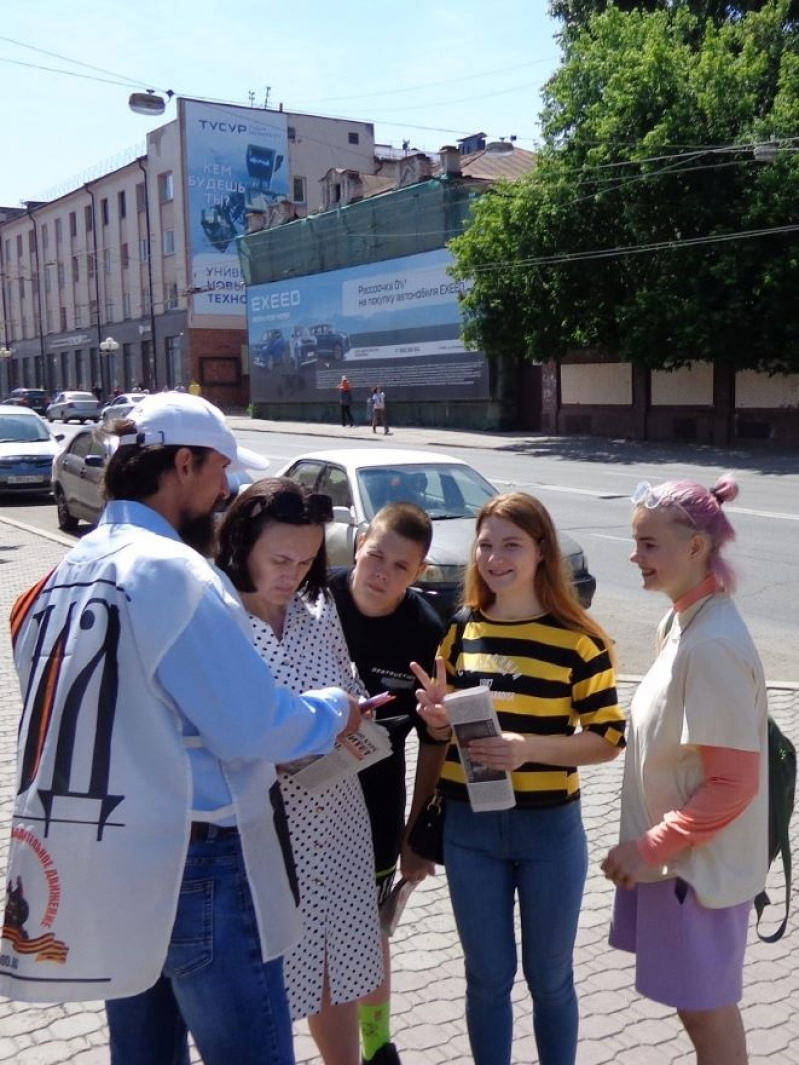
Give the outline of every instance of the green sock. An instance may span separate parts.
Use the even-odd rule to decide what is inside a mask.
[[[363,1047],[363,1054],[365,1061],[370,1061],[377,1051],[390,1041],[390,1002],[377,1005],[370,1005],[358,1004],[358,1016]]]

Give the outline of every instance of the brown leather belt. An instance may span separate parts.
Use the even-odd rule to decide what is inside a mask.
[[[190,842],[205,842],[227,838],[238,835],[238,830],[237,826],[222,826],[208,822],[192,822],[190,832]]]

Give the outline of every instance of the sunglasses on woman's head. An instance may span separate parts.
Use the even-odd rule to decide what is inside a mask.
[[[649,481],[640,481],[630,497],[632,504],[651,510],[657,509],[660,505],[675,506],[693,526],[694,522],[689,513],[676,498],[668,492],[654,489]]]
[[[247,514],[247,519],[254,519],[264,514],[269,518],[290,524],[323,524],[333,520],[333,510],[331,497],[322,493],[312,493],[306,497],[293,492],[281,492],[270,499],[260,498],[254,501]]]

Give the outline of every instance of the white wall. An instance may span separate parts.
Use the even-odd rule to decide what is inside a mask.
[[[799,407],[799,374],[770,376],[752,371],[744,371],[736,374],[735,395],[735,408],[776,408]]]
[[[713,406],[713,367],[711,363],[703,362],[671,372],[655,371],[651,373],[651,403],[652,407],[663,406]]]
[[[628,405],[632,403],[632,366],[628,363],[610,363],[608,364],[578,364],[561,366],[561,401],[563,405]]]

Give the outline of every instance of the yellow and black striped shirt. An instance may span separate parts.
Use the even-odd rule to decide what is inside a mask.
[[[614,672],[606,647],[598,638],[571,630],[550,614],[529,620],[508,622],[491,621],[478,611],[463,611],[453,621],[438,651],[447,666],[448,684],[456,690],[483,684],[491,688],[492,702],[503,731],[546,736],[574,734],[577,728],[597,733],[614,746],[624,746],[625,719],[618,704]],[[527,763],[511,774],[517,805],[529,808],[561,805],[579,798],[580,786],[577,768]],[[450,745],[439,785],[444,796],[467,801],[466,784],[456,744]]]

